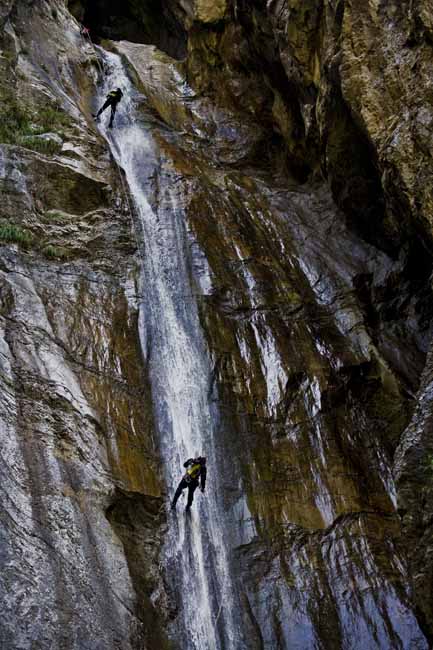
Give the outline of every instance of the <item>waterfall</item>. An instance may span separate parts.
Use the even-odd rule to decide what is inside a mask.
[[[239,650],[245,646],[240,634],[240,625],[235,623],[238,606],[229,568],[229,553],[224,540],[226,522],[218,473],[218,418],[211,403],[211,377],[209,357],[200,324],[197,306],[191,285],[184,215],[173,179],[158,158],[149,129],[139,115],[134,100],[138,95],[127,75],[119,55],[102,51],[107,72],[99,100],[103,101],[105,94],[114,88],[121,87],[124,93],[111,131],[107,128],[110,108],[103,114],[99,126],[119,166],[123,169],[134,204],[142,270],[142,281],[140,305],[140,334],[143,351],[148,363],[155,415],[170,500],[184,471],[182,465],[187,458],[202,454],[208,458],[208,479],[205,495],[197,489],[190,517],[184,513],[185,497],[180,499],[176,513],[168,513],[169,528],[163,554],[168,577],[176,591],[180,612],[175,633],[179,646],[186,650]]]

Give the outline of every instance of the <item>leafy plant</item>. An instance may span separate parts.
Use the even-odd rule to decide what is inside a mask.
[[[65,260],[68,256],[68,252],[66,248],[51,245],[47,245],[42,249],[42,253],[48,258],[53,259],[58,259]]]
[[[0,98],[0,142],[8,144],[15,144],[19,135],[28,135],[31,131],[31,125],[28,113],[24,110],[22,108],[15,99],[7,99]]]
[[[57,106],[48,106],[39,108],[35,117],[42,127],[46,130],[51,130],[56,129],[60,126],[64,127],[69,126],[71,122],[71,118]]]
[[[50,210],[50,211],[45,212],[42,218],[44,222],[52,222],[57,223],[55,222],[62,224],[67,223],[70,221],[70,217],[65,214],[62,213],[54,210]]]
[[[17,144],[20,144],[25,147],[44,154],[51,155],[57,153],[61,150],[61,146],[59,143],[52,140],[44,139],[36,137],[28,137],[28,136],[20,140],[18,140]]]
[[[14,224],[8,223],[0,223],[0,240],[5,242],[12,243],[16,243],[20,244],[24,246],[29,246],[31,243],[33,238],[30,232]]]
[[[15,53],[14,53],[11,51],[8,50],[3,52],[2,56],[7,60],[9,64],[12,64],[14,61],[16,57]]]
[[[48,106],[40,107],[33,113],[24,107],[14,98],[0,96],[0,142],[7,144],[16,144],[47,154],[57,153],[60,149],[60,145],[52,140],[35,139],[34,136],[49,132],[55,132],[64,137],[63,128],[71,125],[71,118],[56,106]]]

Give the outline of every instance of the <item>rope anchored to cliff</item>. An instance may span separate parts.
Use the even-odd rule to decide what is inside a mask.
[[[119,164],[114,155],[111,157],[114,161],[119,175],[120,181],[121,190],[128,209],[131,221],[132,231],[137,247],[137,251],[140,251],[141,249],[138,237],[134,220],[134,215],[131,202],[129,193],[123,174],[122,170]],[[109,136],[108,138],[110,141],[111,139]]]
[[[82,38],[84,44],[89,44],[92,48],[95,55],[96,61],[101,75],[104,75],[104,70],[100,60],[96,51],[96,49],[91,37],[90,30],[89,28],[83,25],[80,25],[80,34]]]

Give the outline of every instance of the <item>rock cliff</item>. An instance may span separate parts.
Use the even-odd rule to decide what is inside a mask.
[[[157,216],[162,247],[170,257],[177,237],[189,275],[191,292],[179,298],[180,309],[197,309],[211,375],[207,395],[215,423],[215,464],[209,468],[208,499],[217,491],[221,500],[228,568],[238,604],[231,624],[216,587],[214,625],[218,648],[429,648],[433,638],[431,487],[433,474],[431,320],[433,306],[432,267],[433,10],[428,0],[357,2],[353,0],[167,0],[163,3],[107,0],[0,0],[0,184],[2,195],[0,227],[0,379],[2,462],[1,556],[2,648],[80,649],[211,648],[189,639],[181,619],[188,593],[179,595],[173,568],[162,551],[174,518],[167,513],[167,476],[182,470],[166,466],[163,440],[166,433],[156,405],[162,398],[154,378],[156,342],[143,336],[151,292],[143,266],[149,249],[127,177],[92,119],[101,82],[110,75],[102,51],[118,53],[135,88],[134,111],[149,140],[137,165],[150,207]],[[89,26],[93,43],[80,34],[78,20]],[[175,213],[183,234],[171,231]],[[203,447],[212,445],[203,431]]]

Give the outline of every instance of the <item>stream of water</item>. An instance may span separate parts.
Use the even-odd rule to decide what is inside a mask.
[[[229,570],[229,555],[224,540],[225,515],[217,473],[218,418],[211,403],[211,376],[209,359],[199,320],[197,305],[193,294],[188,263],[188,250],[184,214],[169,175],[164,169],[154,149],[151,133],[144,123],[137,118],[134,99],[138,95],[127,75],[119,56],[102,51],[107,74],[98,99],[102,103],[107,92],[120,86],[125,96],[119,106],[113,130],[108,129],[110,108],[100,117],[100,131],[110,144],[112,153],[125,175],[136,214],[136,223],[141,232],[137,232],[142,262],[142,280],[140,312],[140,333],[143,351],[149,367],[155,415],[170,499],[183,473],[183,462],[190,457],[205,455],[208,461],[208,480],[205,494],[196,491],[191,515],[184,514],[186,495],[178,501],[177,513],[169,513],[169,529],[163,554],[169,580],[177,593],[180,610],[175,634],[180,647],[190,650],[238,650],[245,647],[240,637],[239,626],[235,624],[236,597]],[[152,188],[158,185],[157,197]]]

